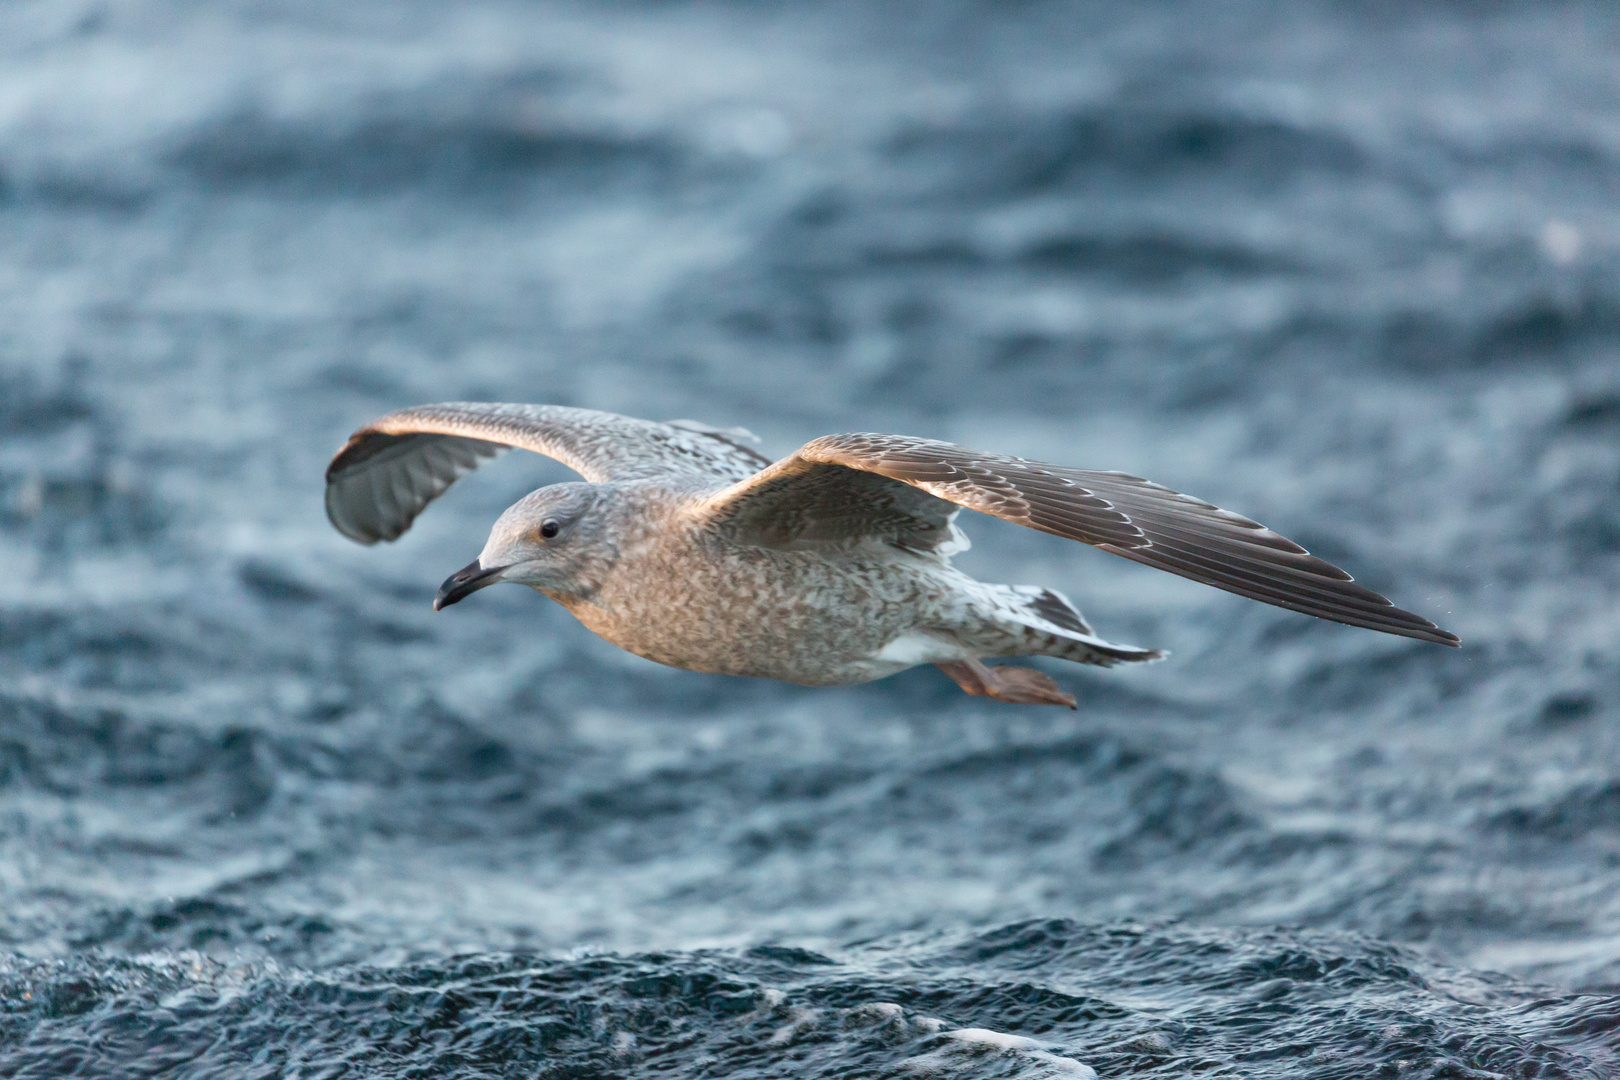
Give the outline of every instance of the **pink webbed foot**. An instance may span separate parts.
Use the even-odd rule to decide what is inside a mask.
[[[1050,677],[1034,669],[1014,667],[990,667],[977,660],[964,660],[935,664],[968,693],[1010,703],[1063,705],[1077,710],[1076,698],[1063,692]]]

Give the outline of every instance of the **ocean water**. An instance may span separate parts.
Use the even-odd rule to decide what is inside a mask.
[[[0,7],[0,1070],[15,1077],[856,1076],[1608,1077],[1620,1071],[1620,21],[1607,4],[1075,3],[499,4],[18,0]],[[1108,672],[1042,662],[1082,703],[1078,713],[970,699],[931,667],[859,687],[817,690],[663,669],[613,649],[527,589],[493,589],[435,615],[436,585],[475,555],[502,507],[567,470],[531,455],[510,456],[458,484],[398,543],[365,550],[338,537],[322,515],[322,468],[350,431],[394,407],[452,399],[550,402],[753,428],[776,455],[829,431],[897,431],[1158,480],[1262,520],[1464,638],[1456,651],[1272,609],[1008,524],[964,514],[977,577],[1063,589],[1110,639],[1172,650],[1166,663]]]

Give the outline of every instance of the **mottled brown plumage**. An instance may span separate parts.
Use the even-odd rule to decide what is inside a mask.
[[[1103,642],[1065,597],[1046,589],[979,583],[952,567],[949,556],[967,545],[953,521],[962,506],[1070,539],[1267,603],[1351,625],[1455,646],[1457,638],[1352,581],[1349,575],[1254,521],[1130,475],[1074,469],[890,434],[823,436],[775,464],[748,446],[749,434],[683,421],[657,423],[588,410],[552,406],[452,403],[395,412],[356,432],[327,469],[327,511],[337,529],[363,544],[398,538],[433,498],[485,459],[517,446],[554,457],[579,472],[587,482],[541,488],[501,515],[480,558],[446,582],[435,604],[441,607],[498,580],[528,584],[562,603],[591,630],[633,652],[672,666],[822,685],[864,681],[923,663],[936,663],[968,691],[1005,700],[1073,704],[1047,677],[1026,669],[986,668],[980,657],[1044,655],[1097,664],[1157,659],[1160,652]]]

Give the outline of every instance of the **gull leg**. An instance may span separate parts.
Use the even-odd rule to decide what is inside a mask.
[[[1010,703],[1063,705],[1077,710],[1075,697],[1063,692],[1050,677],[1034,669],[1013,667],[990,667],[975,659],[935,664],[968,693]]]

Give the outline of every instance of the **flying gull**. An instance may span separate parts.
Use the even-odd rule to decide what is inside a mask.
[[[950,557],[968,546],[955,521],[962,506],[1069,539],[1275,606],[1359,627],[1453,646],[1459,638],[1352,581],[1350,575],[1252,520],[1129,474],[1078,469],[971,450],[951,443],[885,434],[829,434],[775,463],[750,447],[750,433],[684,421],[660,423],[574,407],[448,402],[394,412],[356,431],[327,468],[326,513],[340,533],[365,545],[399,538],[427,505],[463,474],[514,446],[553,457],[585,479],[538,488],[500,515],[479,558],[445,580],[433,601],[436,611],[500,581],[526,584],[556,601],[599,636],[644,658],[695,671],[764,677],[807,685],[855,684],[934,663],[969,693],[1007,702],[1074,706],[1074,700],[1041,671],[983,664],[984,658],[1046,656],[1102,666],[1159,659],[1163,652],[1103,641],[1066,597],[1048,588],[981,583],[953,567]]]

